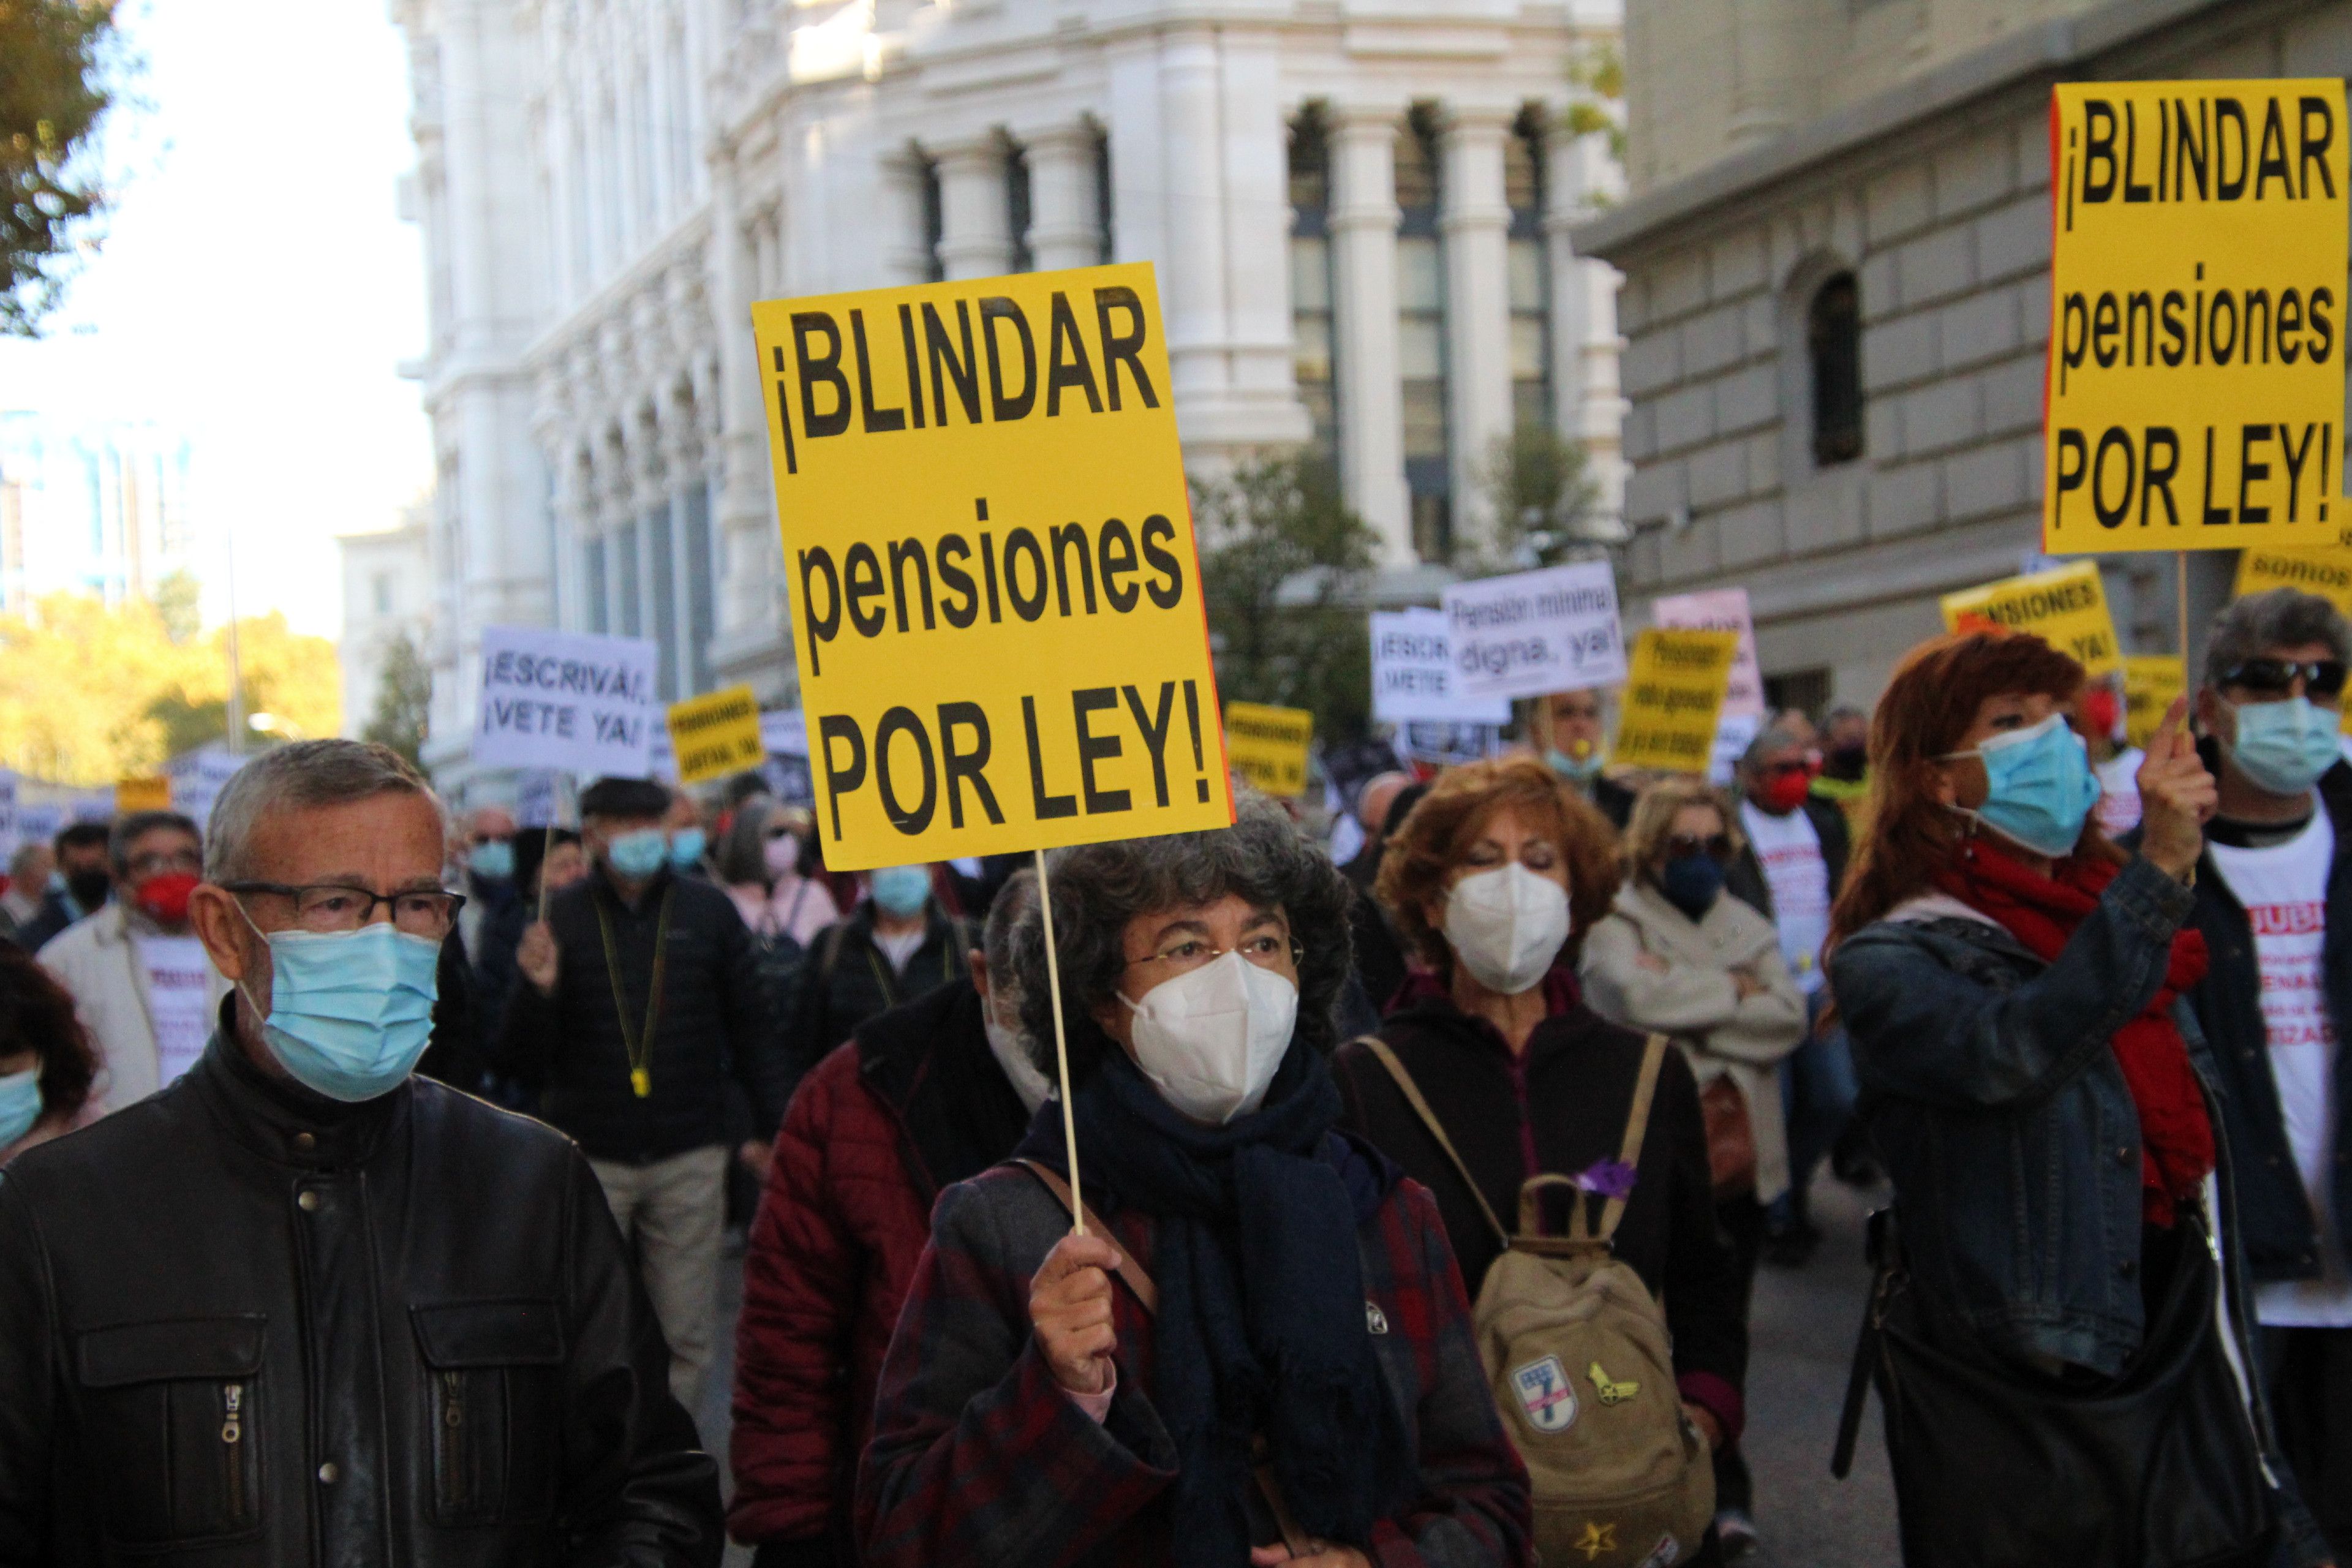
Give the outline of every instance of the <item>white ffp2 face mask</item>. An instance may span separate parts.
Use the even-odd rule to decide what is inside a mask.
[[[1457,960],[1486,988],[1502,995],[1516,995],[1537,985],[1552,965],[1570,930],[1570,902],[1565,889],[1514,862],[1463,878],[1449,892],[1443,929]]]
[[[983,1007],[983,1028],[992,1052],[1027,1111],[1034,1115],[1052,1092],[1053,1083],[1030,1058],[1025,1032],[999,1021],[992,998]]]
[[[1230,952],[1205,965],[1154,986],[1139,1004],[1120,999],[1134,1013],[1132,1037],[1137,1065],[1172,1107],[1196,1121],[1221,1125],[1258,1110],[1290,1045],[1298,1005],[1298,990],[1292,981]]]

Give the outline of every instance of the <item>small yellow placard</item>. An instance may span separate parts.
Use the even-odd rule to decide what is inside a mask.
[[[666,719],[681,784],[693,784],[756,768],[765,760],[757,698],[750,685],[740,685],[669,705]]]
[[[171,779],[164,775],[120,779],[114,788],[115,808],[118,814],[148,811],[168,810],[172,808]]]
[[[1223,705],[1228,763],[1233,770],[1266,795],[1296,798],[1307,790],[1313,718],[1311,711],[1275,706],[1235,702]]]
[[[1168,356],[1152,268],[1140,263],[878,289],[753,305],[809,763],[827,865],[844,870],[1223,826],[1234,817]]]
[[[2340,501],[2348,201],[2345,82],[2335,79],[2062,83],[2053,89],[2051,131],[2053,243],[2046,390],[2043,547],[2050,554],[2334,544],[2344,517]]]
[[[1710,763],[1715,738],[1739,641],[1738,631],[1651,627],[1641,632],[1634,642],[1612,760],[1622,766],[1704,774]]]
[[[2339,546],[2313,551],[2292,551],[2250,548],[2241,555],[2233,592],[2239,597],[2280,587],[2290,587],[2328,598],[2341,613],[2352,615],[2352,551]]]
[[[2127,745],[2144,748],[2168,710],[2186,686],[2183,661],[2178,655],[2129,656],[2123,661],[2126,737]]]
[[[2003,580],[1942,597],[1940,604],[1948,631],[1990,627],[2034,634],[2081,663],[2093,679],[2123,668],[2117,640],[2097,564],[2084,561],[2053,571]]]

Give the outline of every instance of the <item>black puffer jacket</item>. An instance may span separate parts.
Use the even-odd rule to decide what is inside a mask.
[[[395,1563],[436,1568],[567,1564],[717,1565],[723,1548],[716,1468],[667,1386],[667,1351],[592,1171],[569,1142],[546,1128],[417,1078],[373,1100],[347,1106],[272,1079],[216,1036],[200,1063],[173,1087],[84,1131],[25,1152],[0,1173],[0,1563],[56,1567],[200,1563],[229,1568]]]
[[[923,942],[901,971],[895,971],[874,940],[874,906],[867,901],[814,936],[803,956],[793,1020],[788,1031],[794,1083],[866,1021],[965,975],[968,951],[979,939],[979,927],[943,912],[935,899],[929,904]]]
[[[516,984],[491,1066],[505,1075],[544,1085],[541,1111],[547,1121],[576,1139],[593,1159],[641,1163],[731,1141],[726,1121],[726,1080],[733,1077],[751,1098],[756,1137],[772,1139],[789,1086],[750,935],[728,894],[707,881],[660,872],[632,910],[600,872],[553,896],[546,915],[560,953],[555,994],[547,996],[526,980]],[[667,926],[663,990],[647,1059],[650,1095],[635,1095],[612,973],[607,967],[600,912],[609,925],[631,1034],[644,1029],[659,929]]]

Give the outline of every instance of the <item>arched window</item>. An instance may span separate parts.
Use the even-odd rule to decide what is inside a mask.
[[[1824,468],[1851,461],[1863,455],[1864,428],[1860,347],[1860,315],[1858,288],[1853,272],[1841,272],[1828,279],[1817,289],[1808,308],[1807,331],[1811,366],[1813,456],[1816,465]]]
[[[1309,104],[1291,127],[1289,148],[1289,190],[1292,216],[1290,251],[1295,375],[1297,393],[1311,419],[1313,448],[1326,460],[1336,463],[1338,452],[1332,245],[1330,238],[1330,176],[1328,138],[1320,107]]]

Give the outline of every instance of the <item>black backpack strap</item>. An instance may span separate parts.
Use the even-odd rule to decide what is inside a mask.
[[[1898,1266],[1893,1210],[1875,1210],[1869,1217],[1869,1252],[1876,1268],[1857,1336],[1830,1468],[1834,1479],[1846,1479],[1850,1471],[1872,1376],[1877,1362],[1886,1303]]]

